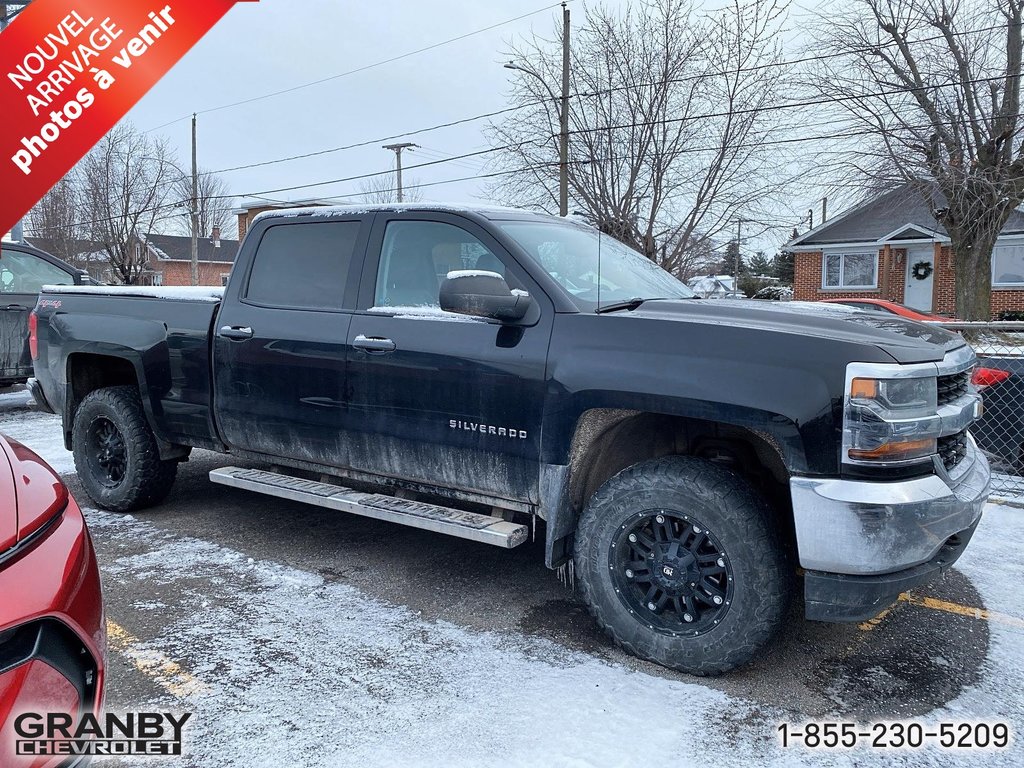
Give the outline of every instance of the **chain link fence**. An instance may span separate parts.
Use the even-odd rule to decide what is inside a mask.
[[[993,471],[992,496],[1024,505],[1024,322],[944,322],[938,324],[947,329],[963,335],[976,352],[979,363],[972,379],[983,397],[984,413],[971,429],[978,446],[988,457]]]

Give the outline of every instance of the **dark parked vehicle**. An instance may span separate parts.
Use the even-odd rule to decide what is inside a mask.
[[[981,391],[984,404],[983,414],[972,430],[979,446],[989,458],[995,470],[1013,474],[1024,474],[1024,358],[1015,356],[992,356],[984,355],[979,360],[980,367],[975,371],[973,378],[975,386]]]
[[[93,284],[87,275],[49,254],[25,244],[4,242],[0,248],[0,388],[27,381],[32,374],[32,363],[28,346],[29,329],[28,324],[29,314],[35,306],[42,286],[47,284],[64,285]]]
[[[288,469],[282,472],[227,467],[210,473],[214,482],[507,547],[517,546],[541,523],[546,562],[552,569],[572,564],[590,611],[618,644],[641,657],[700,675],[721,672],[751,659],[781,625],[801,565],[807,617],[827,621],[860,620],[876,614],[904,590],[936,576],[959,558],[979,521],[989,488],[989,467],[968,433],[980,401],[969,380],[975,357],[960,337],[938,328],[841,307],[746,301],[696,301],[688,288],[641,255],[572,221],[513,210],[417,206],[278,211],[256,218],[224,290],[68,288],[44,291],[37,312],[35,400],[59,414],[82,482],[97,505],[126,512],[161,502],[174,481],[177,465],[197,446]]]

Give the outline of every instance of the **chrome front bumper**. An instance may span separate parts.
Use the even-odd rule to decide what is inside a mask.
[[[936,457],[934,475],[895,483],[797,477],[791,478],[791,492],[800,565],[806,570],[860,576],[888,574],[914,567],[932,560],[950,537],[971,528],[979,519],[989,493],[990,473],[988,462],[969,436],[967,456],[948,474]]]

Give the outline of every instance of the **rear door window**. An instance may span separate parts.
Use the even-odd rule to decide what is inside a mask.
[[[256,252],[245,295],[247,301],[261,305],[288,308],[327,310],[340,310],[344,308],[344,296],[361,226],[360,220],[337,222],[307,223],[272,226],[264,233]]]

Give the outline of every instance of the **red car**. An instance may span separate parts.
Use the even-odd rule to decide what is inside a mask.
[[[99,576],[94,548],[81,511],[58,476],[42,459],[21,444],[0,435],[0,765],[33,768],[61,765],[65,757],[16,758],[14,721],[21,713],[67,713],[76,719],[86,713],[99,713],[103,692],[106,640]]]
[[[929,321],[951,321],[952,318],[921,312],[891,301],[869,298],[834,298],[820,300],[826,303],[836,303],[864,310],[895,314],[912,320],[924,322]]]

